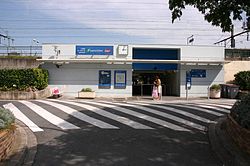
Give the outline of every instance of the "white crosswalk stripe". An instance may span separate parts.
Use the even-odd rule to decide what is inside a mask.
[[[193,128],[197,128],[196,129],[204,131],[205,129],[205,127],[201,125],[195,123],[184,119],[170,114],[159,111],[158,111],[154,109],[149,108],[137,105],[127,104],[121,103],[117,104],[116,102],[117,105],[126,106],[127,106],[139,109],[147,112],[161,116],[165,118],[167,118],[180,123],[184,124]]]
[[[162,120],[149,116],[148,115],[133,111],[129,109],[125,109],[125,108],[120,107],[117,109],[116,110],[130,115],[135,116],[142,119],[152,122],[165,127],[168,128],[179,131],[191,131],[187,129],[179,126]],[[113,105],[109,102],[103,102],[108,104],[96,103],[94,104],[96,104],[111,108],[113,109],[117,107],[118,106]],[[124,103],[120,103],[121,106]],[[117,104],[119,105],[119,103],[114,103]],[[87,102],[90,103],[92,102]],[[86,101],[85,103],[87,103]]]
[[[165,106],[161,105],[153,105],[153,107],[162,109],[167,111],[172,112],[183,115],[184,116],[197,120],[201,122],[209,123],[213,123],[215,122],[210,120],[197,115],[184,111],[180,109],[178,109],[164,105]],[[142,103],[136,103],[136,105],[150,106],[150,104]]]
[[[42,100],[38,100],[38,102],[44,103],[50,105],[59,109],[66,113],[71,115],[81,120],[91,124],[98,127],[106,129],[118,129],[118,127],[114,126],[99,120],[91,117],[80,112],[74,109],[67,106],[64,106],[64,105],[53,102]]]
[[[225,104],[211,103],[200,103],[198,104],[205,105],[209,105],[213,106],[218,107],[229,109],[233,108],[231,107],[233,106],[229,104]]]
[[[64,130],[71,129],[78,129],[80,128],[76,126],[56,116],[39,106],[31,102],[27,101],[18,101],[21,103],[27,106],[28,107],[40,116],[42,117],[51,123],[55,125]]]
[[[204,108],[213,109],[223,113],[229,113],[231,112],[227,109],[219,108],[215,106],[209,105],[207,105],[203,104],[205,105],[200,104],[196,104],[196,106],[203,107]],[[194,104],[189,104],[192,105]]]
[[[2,106],[6,109],[8,109],[14,114],[15,118],[21,121],[34,132],[36,132],[45,131],[39,127],[34,123],[26,116],[14,105],[11,103],[9,103]]]
[[[73,105],[84,108],[95,113],[113,120],[117,121],[121,123],[129,126],[136,129],[153,129],[153,128],[139,123],[131,120],[125,117],[119,116],[106,111],[101,109],[97,107],[92,106],[80,103],[72,102],[68,101],[54,100],[55,101],[62,103],[70,104]],[[53,104],[52,102],[51,105]]]
[[[45,130],[42,128],[43,122],[34,120],[34,114],[32,115],[26,114],[30,111],[32,111],[50,123],[64,130],[71,129],[78,129],[90,126],[78,126],[73,123],[69,123],[64,113],[99,128],[104,129],[120,129],[119,123],[134,129],[155,129],[158,127],[152,127],[154,123],[159,126],[163,126],[166,128],[177,131],[187,131],[189,132],[193,130],[206,131],[208,123],[216,123],[212,120],[215,118],[229,113],[233,103],[226,104],[200,101],[196,103],[192,102],[169,103],[159,102],[140,102],[130,101],[125,103],[123,102],[98,101],[88,100],[63,100],[50,99],[46,100],[24,101],[19,101],[12,103],[4,104],[3,107],[13,112],[14,116],[21,121],[34,132],[41,132]],[[51,111],[56,108],[57,110],[57,114],[52,114]],[[94,118],[95,114],[97,114],[99,118]],[[29,109],[24,111],[26,105]],[[110,120],[114,121],[115,125],[114,126]],[[88,112],[94,112],[89,116]],[[59,117],[65,117],[65,120]],[[15,104],[18,102],[22,104]],[[196,111],[200,113],[195,114]],[[84,112],[81,110],[84,109]]]
[[[218,116],[222,116],[223,114],[216,112],[212,111],[212,110],[200,108],[192,106],[186,105],[176,104],[172,104],[178,107],[184,108],[188,108],[194,110],[195,110],[206,113]]]

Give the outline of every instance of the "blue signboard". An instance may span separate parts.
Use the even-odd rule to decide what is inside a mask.
[[[111,71],[109,70],[100,70],[99,73],[99,88],[102,89],[107,89],[111,88]]]
[[[114,80],[114,88],[119,89],[125,89],[126,87],[126,71],[121,70],[117,70],[115,71]]]
[[[80,46],[76,46],[76,55],[113,55],[113,46],[82,46],[78,45]]]
[[[206,70],[204,69],[191,69],[190,73],[191,75],[191,77],[198,78],[205,78],[206,76]]]
[[[192,81],[191,72],[187,71],[186,74],[186,90],[190,90],[191,89]]]

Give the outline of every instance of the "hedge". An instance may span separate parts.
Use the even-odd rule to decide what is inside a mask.
[[[234,83],[238,85],[239,85],[241,90],[250,90],[250,71],[242,71],[234,75],[235,78]]]
[[[19,90],[23,91],[28,89],[29,88],[36,89],[40,90],[46,88],[48,85],[48,71],[44,69],[36,68],[32,68],[34,69],[1,69],[0,72],[0,90],[5,91],[15,90]]]
[[[233,118],[237,121],[239,125],[247,129],[250,129],[250,94],[245,95],[242,99],[237,101],[233,106],[231,110],[231,113],[230,113]]]

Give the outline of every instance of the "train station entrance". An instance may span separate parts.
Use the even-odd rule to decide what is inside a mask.
[[[156,76],[157,76],[161,79],[162,87],[162,95],[165,96],[178,96],[180,91],[179,74],[179,69],[178,71],[179,66],[178,64],[166,63],[168,64],[162,63],[133,63],[132,86],[133,87],[132,92],[133,96],[151,96],[153,87],[153,83]],[[177,49],[147,48],[133,48],[133,59],[145,59],[150,60],[148,59],[157,60],[178,60],[179,58],[179,50]]]
[[[134,71],[133,74],[133,86],[132,93],[133,91],[133,96],[151,96],[152,92],[153,84],[156,74],[161,79],[162,87],[162,95],[165,96],[178,96],[179,92],[178,72],[176,71],[157,71],[159,72],[151,71]]]

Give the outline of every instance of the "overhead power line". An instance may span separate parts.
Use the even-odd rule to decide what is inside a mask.
[[[165,5],[168,3],[160,2],[143,2],[127,1],[104,1],[106,0],[102,1],[90,0],[85,0],[84,3],[85,4],[97,4],[101,2],[101,3],[110,4],[150,4],[148,5],[157,4],[165,4]],[[29,2],[34,3],[34,0],[17,0],[19,1],[15,0],[1,0],[2,3],[6,2],[9,3],[16,3]],[[71,0],[70,3],[73,4],[81,4],[84,2],[81,0]],[[50,2],[50,0],[43,0],[43,2]]]
[[[226,38],[215,43],[213,44],[218,44],[222,42],[226,41],[232,38],[243,34],[246,33],[250,32],[250,30],[247,30],[239,33]]]

